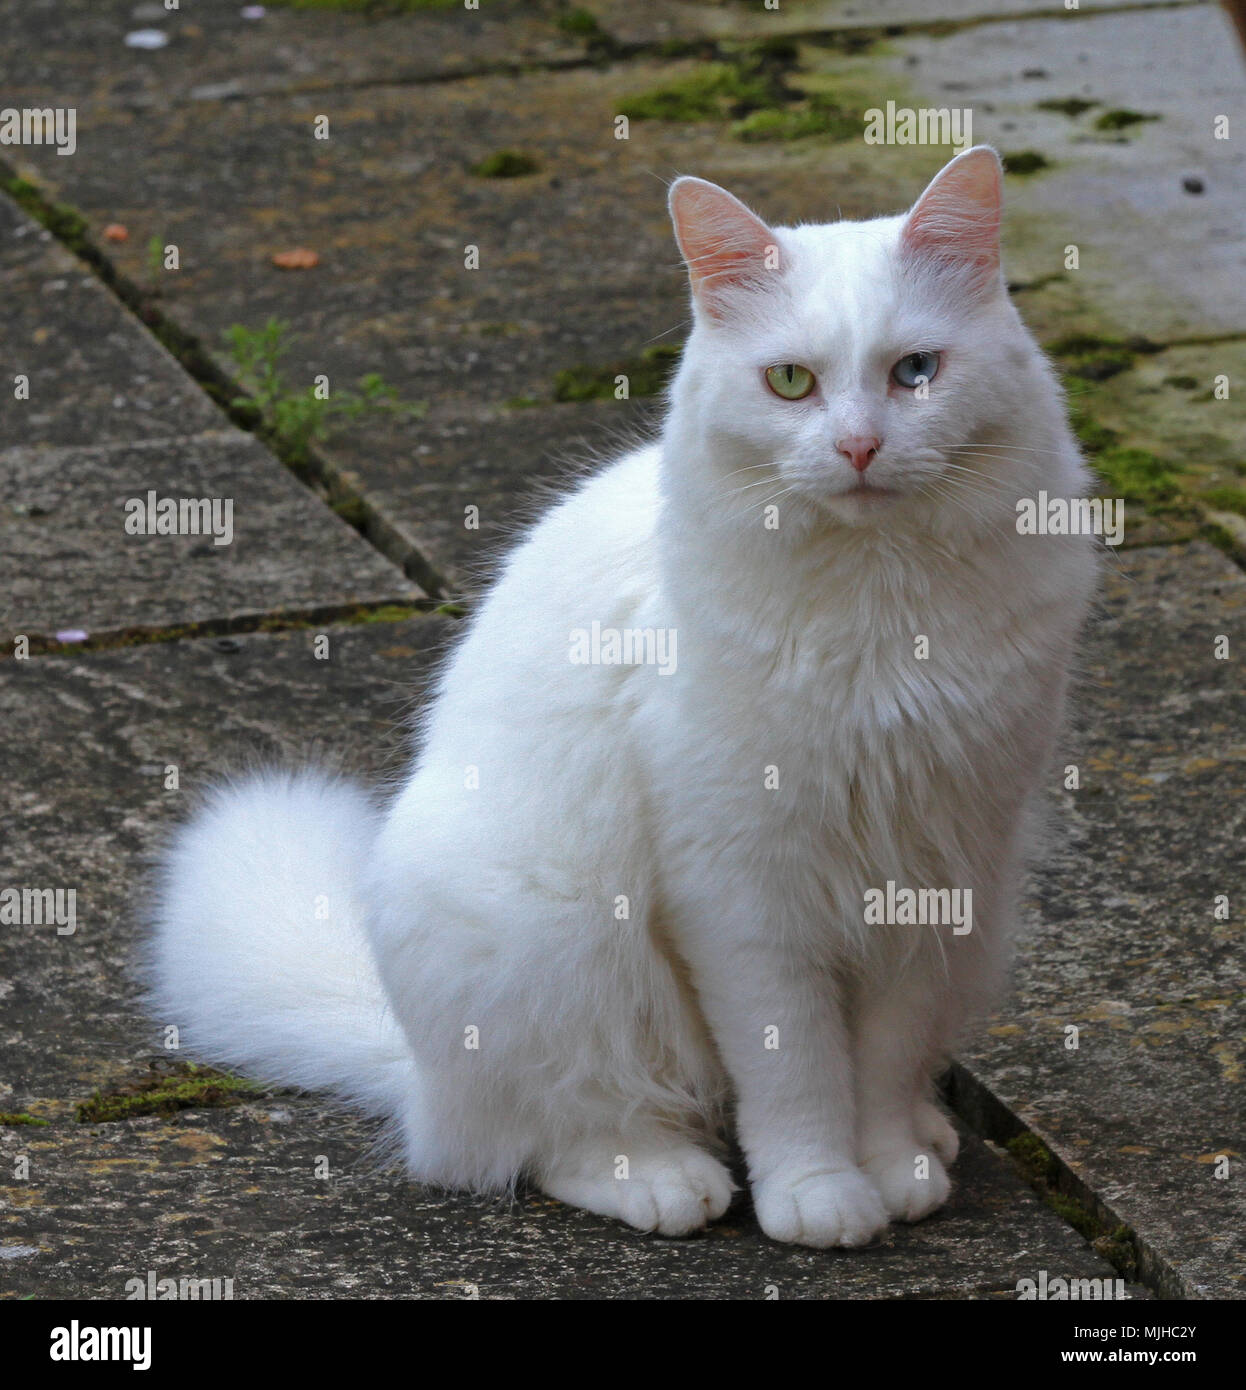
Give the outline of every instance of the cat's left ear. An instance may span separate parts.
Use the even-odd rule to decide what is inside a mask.
[[[902,252],[914,260],[965,275],[968,288],[981,293],[998,286],[1000,279],[1000,229],[1002,214],[1002,166],[996,151],[988,146],[975,146],[952,159],[938,174],[909,213],[901,237]]]
[[[775,233],[730,192],[706,180],[686,176],[677,179],[669,190],[669,206],[676,238],[688,268],[693,292],[698,305],[715,318],[724,317],[732,291],[764,287],[766,277],[779,270],[779,250]]]

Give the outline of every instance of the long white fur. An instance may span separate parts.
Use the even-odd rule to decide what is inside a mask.
[[[733,1185],[715,1152],[727,1116],[744,1146],[758,1219],[772,1237],[820,1246],[864,1244],[890,1219],[917,1219],[945,1200],[956,1137],[931,1100],[930,1083],[967,1019],[991,998],[1004,968],[1029,815],[1060,726],[1069,662],[1095,577],[1095,547],[1087,537],[1019,536],[1014,505],[1022,495],[1083,496],[1089,487],[1053,374],[1008,300],[997,269],[983,282],[981,233],[994,153],[974,150],[948,168],[929,208],[941,242],[934,256],[906,218],[771,230],[703,184],[673,194],[676,223],[695,276],[701,236],[728,241],[734,258],[754,234],[781,253],[775,274],[740,276],[736,295],[709,263],[660,442],[618,459],[553,507],[508,560],[443,672],[408,780],[379,820],[362,792],[323,774],[269,774],[223,790],[183,832],[165,865],[154,950],[158,1012],[206,1056],[301,1086],[331,1088],[398,1122],[413,1177],[489,1191],[527,1174],[553,1195],[644,1228],[679,1234],[719,1216]],[[973,889],[973,930],[864,926],[864,892],[887,884]],[[678,667],[571,664],[570,634],[604,626],[676,631]],[[884,439],[869,475],[902,495],[883,505],[844,495],[856,478],[833,441],[859,433]],[[945,353],[926,402],[887,387],[889,364],[919,347]],[[816,402],[786,402],[767,392],[761,372],[771,362],[800,362],[819,377]],[[946,255],[964,180],[964,225],[975,248],[970,272]]]

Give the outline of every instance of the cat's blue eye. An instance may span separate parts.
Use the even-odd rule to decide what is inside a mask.
[[[928,384],[936,377],[940,364],[940,355],[934,352],[914,352],[902,357],[892,368],[891,375],[896,384],[909,389],[913,389],[920,384],[919,379],[923,378]]]

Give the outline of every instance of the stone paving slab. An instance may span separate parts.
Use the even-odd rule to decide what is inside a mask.
[[[1065,793],[1053,849],[1037,881],[1037,908],[1022,939],[1013,996],[961,1059],[982,1084],[1037,1133],[1177,1277],[1170,1282],[1188,1297],[1246,1297],[1246,1134],[1243,1080],[1246,962],[1244,833],[1246,829],[1246,697],[1239,657],[1216,661],[1212,645],[1222,633],[1239,652],[1246,615],[1246,577],[1211,547],[1196,545],[1128,553],[1107,581],[1103,614],[1087,652],[1080,732],[1059,760],[1079,766],[1081,787]],[[1216,920],[1216,895],[1227,895],[1229,920]],[[1215,1175],[1219,1155],[1229,1156],[1228,1176]],[[1069,1026],[1078,1030],[1076,1050],[1068,1048]]]
[[[233,1107],[87,1126],[74,1120],[75,1102],[145,1073],[152,1049],[152,1027],[138,1015],[128,971],[137,939],[142,865],[201,782],[250,759],[328,747],[348,766],[374,776],[393,767],[401,746],[401,723],[452,629],[444,619],[330,628],[331,660],[314,659],[311,630],[167,644],[10,664],[0,670],[0,716],[6,729],[0,833],[6,881],[77,888],[77,931],[65,936],[46,926],[8,929],[0,939],[0,1108],[48,1119],[47,1127],[0,1127],[0,1169],[9,1176],[19,1153],[30,1157],[29,1181],[0,1180],[0,1250],[22,1251],[0,1260],[0,1295],[121,1297],[125,1280],[148,1272],[236,1278],[236,1296],[462,1297],[467,1283],[498,1297],[764,1297],[772,1284],[782,1297],[1007,1297],[1042,1268],[1069,1277],[1114,1278],[1116,1273],[1022,1183],[1008,1162],[968,1135],[955,1200],[945,1212],[862,1253],[820,1253],[776,1246],[761,1236],[744,1201],[710,1235],[690,1242],[649,1239],[530,1192],[515,1204],[445,1195],[381,1174],[369,1160],[373,1129],[310,1098],[278,1094]],[[168,765],[179,767],[180,791],[162,789]],[[329,1158],[330,1179],[315,1177],[318,1155]]]
[[[224,427],[227,422],[201,389],[84,265],[4,194],[0,196],[0,361],[7,387],[0,394],[0,449],[18,445],[92,445],[194,434]],[[29,399],[16,399],[13,378],[20,373],[29,379]]]
[[[503,67],[581,61],[585,44],[557,27],[558,5],[551,0],[488,0],[473,12],[460,5],[387,16],[270,6],[260,22],[245,20],[239,0],[186,0],[173,12],[156,0],[57,0],[8,7],[5,52],[0,57],[0,84],[11,104],[21,107],[59,92],[61,105],[75,105],[84,113],[100,105],[156,110],[181,101],[234,100],[269,91],[316,90],[382,82],[428,82],[492,66]],[[126,34],[149,28],[167,35],[167,46],[150,51],[125,46]],[[84,148],[91,149],[89,127]]]
[[[1038,150],[1052,165],[1034,176],[1010,181],[1010,243],[1019,255],[1009,266],[1014,277],[1062,272],[1066,245],[1080,246],[1079,285],[1083,304],[1092,306],[1100,329],[1164,342],[1183,337],[1246,333],[1246,255],[1240,234],[1240,210],[1246,203],[1246,168],[1231,138],[1215,138],[1215,120],[1241,111],[1246,65],[1230,19],[1217,3],[974,26],[941,37],[908,36],[892,41],[893,56],[878,63],[938,105],[972,108],[974,139],[1010,151]],[[1040,108],[1039,103],[1073,97],[1096,103],[1075,116]],[[1146,118],[1112,131],[1097,130],[1096,121],[1111,112]],[[1198,193],[1184,186],[1188,179],[1198,180]]]
[[[694,0],[584,0],[583,7],[594,12],[607,32],[626,42],[657,42],[667,38],[705,36],[722,39],[861,29],[890,29],[897,25],[941,28],[1016,17],[1050,15],[1056,7],[1051,0],[938,0],[937,6],[929,0],[785,0],[772,10],[757,4],[698,2]],[[1093,0],[1093,11],[1121,8],[1161,8],[1173,3],[1169,0]],[[1092,0],[1071,17],[1084,17],[1092,8]]]
[[[0,537],[6,560],[4,591],[0,599],[0,638],[47,636],[72,628],[94,637],[193,624],[312,613],[366,603],[409,602],[421,592],[275,460],[253,436],[227,428],[195,437],[68,449],[10,449],[0,453],[0,476],[6,481],[0,508]],[[213,517],[214,534],[133,534],[126,526],[137,515],[148,525],[153,493],[156,506],[167,499],[207,499],[220,505]]]
[[[514,518],[587,434],[598,451],[645,416],[625,401],[561,407],[552,404],[560,371],[634,363],[656,345],[677,343],[686,329],[686,294],[663,208],[662,181],[687,169],[727,182],[778,220],[862,215],[906,205],[946,152],[815,139],[750,145],[733,137],[724,121],[632,121],[629,140],[613,139],[613,117],[631,96],[698,71],[698,60],[666,61],[652,55],[595,69],[484,76],[435,85],[387,83],[322,96],[281,90],[247,100],[173,100],[157,117],[111,98],[88,113],[94,141],[72,160],[28,148],[13,153],[55,193],[82,208],[96,232],[113,220],[131,227],[130,241],[107,249],[134,282],[149,281],[144,248],[152,234],[180,245],[183,270],[160,277],[161,310],[198,335],[224,365],[223,330],[280,316],[293,325],[287,375],[299,386],[323,371],[337,384],[376,370],[406,398],[430,403],[424,420],[376,416],[329,440],[323,454],[456,593],[474,587],[511,525],[462,526],[464,506]],[[857,52],[807,44],[789,80],[830,93],[850,110],[885,101],[972,105],[976,135],[1012,150],[1034,141],[1057,162],[1050,172],[1009,180],[1008,261],[1025,315],[1049,341],[1077,331],[1213,336],[1239,331],[1246,309],[1235,218],[1238,171],[1224,163],[1232,142],[1210,142],[1206,108],[1225,104],[1234,89],[1236,55],[1213,6],[999,22],[900,33]],[[1217,373],[1235,374],[1241,344],[1219,342],[1139,360],[1168,377],[1193,375],[1202,388],[1179,402],[1156,381],[1128,389],[1133,375],[1088,387],[1092,407],[1120,402],[1139,443],[1171,438],[1181,464],[1213,463],[1205,484],[1237,485],[1245,418],[1239,399],[1193,403]],[[1149,25],[1175,50],[1210,54],[1206,77],[1176,84],[1137,71],[1129,52],[1148,52]],[[751,26],[768,13],[734,6],[670,8],[674,24]],[[479,178],[469,172],[480,158],[505,147],[532,154],[539,168],[526,178]],[[1099,110],[1143,102],[1164,116],[1107,138],[1090,129]],[[291,275],[272,268],[273,253],[310,244],[323,258],[315,270]],[[1084,93],[1103,104],[1078,118],[1036,109],[1038,100]],[[842,16],[840,6],[804,5],[783,14],[805,25]],[[1144,541],[1189,534],[1194,524],[1157,520],[1137,534]],[[370,62],[375,32],[352,19],[351,41]],[[1202,196],[1180,190],[1193,158],[1207,181]],[[1063,272],[1061,258],[1070,240],[1085,252],[1079,272]],[[310,122],[326,107],[334,138],[313,141]],[[252,48],[289,53],[258,25]],[[636,23],[660,26],[668,10],[639,9]],[[480,246],[480,270],[463,269],[465,245]],[[922,19],[912,5],[897,7],[898,21]],[[1143,196],[1160,179],[1169,202]],[[289,51],[313,40],[301,29]],[[515,402],[537,403],[526,420]]]
[[[940,161],[923,150],[902,193],[895,169],[858,145],[775,148],[723,141],[721,123],[634,122],[627,141],[613,139],[613,116],[629,96],[696,71],[692,61],[627,63],[607,69],[479,78],[434,87],[384,86],[344,94],[331,108],[334,136],[324,143],[310,136],[319,98],[288,96],[177,106],[153,120],[117,106],[95,113],[93,152],[70,159],[23,147],[16,162],[84,212],[97,236],[113,221],[130,228],[130,240],[107,249],[131,281],[149,282],[145,248],[151,236],[179,245],[182,269],[160,278],[160,309],[197,336],[228,369],[222,337],[231,323],[257,327],[273,316],[293,324],[287,378],[300,386],[322,371],[337,384],[377,371],[408,400],[430,403],[425,420],[366,418],[323,451],[453,583],[474,563],[475,544],[440,550],[432,537],[459,532],[458,519],[421,504],[446,470],[487,473],[486,493],[522,501],[541,463],[508,447],[508,403],[521,398],[552,404],[560,371],[632,363],[656,346],[679,342],[687,328],[687,291],[665,210],[665,180],[688,168],[729,182],[781,220],[838,209],[855,216],[906,201]],[[541,165],[534,176],[502,179],[473,176],[476,162],[505,147],[531,152]],[[322,258],[318,268],[297,275],[273,269],[272,255],[293,245],[311,246]],[[480,270],[464,269],[466,245],[480,247]],[[629,426],[626,402],[608,418],[614,431]],[[459,435],[482,443],[456,450],[443,447]],[[569,447],[586,426],[567,423]],[[270,190],[279,179],[284,197],[275,207]],[[845,84],[852,68],[836,66]]]

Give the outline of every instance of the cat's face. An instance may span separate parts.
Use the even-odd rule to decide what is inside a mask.
[[[783,229],[769,228],[723,190],[697,180],[681,179],[672,189],[672,213],[694,285],[697,322],[676,389],[690,395],[727,490],[742,506],[806,506],[853,524],[887,523],[901,511],[960,499],[971,514],[982,515],[1005,497],[1009,472],[1026,468],[988,438],[1033,351],[1007,300],[999,266],[1000,170],[995,152],[979,147],[951,162],[906,217]]]

